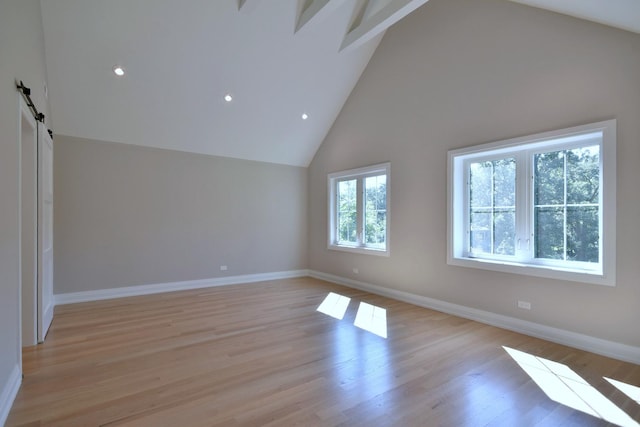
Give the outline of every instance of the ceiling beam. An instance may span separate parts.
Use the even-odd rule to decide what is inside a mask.
[[[353,49],[363,44],[378,35],[428,1],[429,0],[373,0],[366,3],[366,8],[362,14],[362,18],[345,36],[340,51]],[[375,10],[375,12],[370,11]]]
[[[307,24],[313,25],[313,22],[319,22],[341,5],[345,0],[312,0],[307,2],[306,6],[299,18],[297,22],[295,32],[297,32],[303,28]]]
[[[260,3],[260,0],[237,0],[237,6],[239,11],[246,13],[250,13],[254,11],[259,3]]]
[[[512,1],[534,7],[545,9],[575,17],[592,21],[638,33],[640,33],[640,2],[637,0],[617,0],[595,1],[557,0],[512,0]]]

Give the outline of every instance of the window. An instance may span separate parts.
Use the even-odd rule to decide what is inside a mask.
[[[449,237],[448,264],[599,284],[615,285],[616,133],[616,120],[603,122],[456,150],[449,151]]]
[[[332,249],[389,256],[389,232],[388,228],[389,214],[389,193],[388,188],[390,172],[390,163],[330,174],[328,178],[329,186],[329,229],[328,248]]]

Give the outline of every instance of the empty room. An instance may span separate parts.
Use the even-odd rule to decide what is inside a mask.
[[[634,248],[640,237],[640,4],[635,0],[271,0],[0,0],[0,426],[640,426],[640,260]]]

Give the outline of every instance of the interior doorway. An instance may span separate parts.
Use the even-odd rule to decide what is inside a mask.
[[[19,103],[19,209],[19,256],[20,292],[19,315],[20,319],[19,344],[20,351],[24,346],[32,346],[43,342],[53,319],[53,145],[52,136],[45,126],[43,114],[37,112],[29,96],[26,96],[27,102],[21,97]]]
[[[21,341],[20,348],[37,344],[37,326],[38,322],[37,297],[37,123],[24,100],[20,98],[19,150],[20,162],[19,186],[20,210],[19,220],[20,224],[20,250],[20,305],[21,329],[20,333]]]
[[[37,289],[37,343],[44,342],[45,338],[53,319],[54,304],[53,299],[53,140],[44,123],[39,123],[37,139]]]

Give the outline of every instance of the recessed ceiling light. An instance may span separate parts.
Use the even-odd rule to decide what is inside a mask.
[[[305,113],[303,113],[301,117],[303,120],[307,120],[309,116]]]
[[[224,96],[224,100],[227,102],[231,102],[233,99],[232,95],[231,94],[227,94]]]
[[[113,72],[118,76],[122,76],[125,74],[124,69],[120,66],[117,65],[113,67]]]

